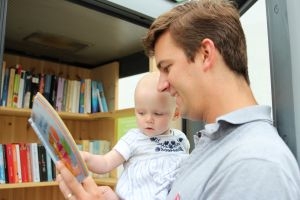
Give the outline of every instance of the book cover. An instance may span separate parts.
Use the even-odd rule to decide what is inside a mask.
[[[60,160],[63,162],[70,171],[76,177],[79,182],[82,182],[83,179],[88,176],[88,172],[87,168],[80,155],[79,151],[75,142],[72,136],[64,123],[57,113],[48,101],[38,92],[34,99],[33,104],[31,116],[29,119],[29,121],[33,129],[51,157],[54,162],[55,163]]]

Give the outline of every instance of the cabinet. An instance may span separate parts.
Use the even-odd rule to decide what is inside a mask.
[[[59,113],[65,123],[75,139],[75,140],[86,139],[102,139],[110,141],[113,146],[117,140],[117,119],[120,117],[135,115],[133,109],[117,110],[118,75],[119,66],[118,62],[114,62],[91,69],[82,68],[74,66],[63,64],[21,56],[10,54],[5,54],[3,58],[8,66],[12,66],[20,63],[25,70],[33,70],[38,73],[50,73],[74,79],[78,77],[83,78],[90,78],[94,80],[101,80],[104,85],[104,89],[108,104],[109,112],[103,113],[81,114],[62,112]],[[30,109],[21,109],[4,107],[0,107],[0,143],[25,142],[38,142],[38,139],[28,122],[30,114]],[[60,199],[64,199],[55,182],[41,182],[39,183],[28,183],[6,184],[0,184],[0,195],[2,200],[25,199],[47,200]],[[116,171],[112,171],[109,178],[103,178],[95,181],[100,185],[108,185],[113,187],[116,182]]]

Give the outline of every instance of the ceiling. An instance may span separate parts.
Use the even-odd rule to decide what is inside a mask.
[[[116,12],[109,15],[99,11],[99,9],[95,9],[96,5],[90,6],[84,6],[70,1],[60,0],[8,0],[6,24],[5,43],[5,51],[18,53],[20,54],[63,62],[89,68],[93,67],[143,51],[141,39],[145,34],[147,30],[147,23],[139,23],[138,21],[130,22],[130,17],[125,20],[119,18],[125,19],[126,14],[120,15]],[[251,2],[255,2],[255,0],[236,0],[241,10]],[[109,9],[105,9],[106,13],[109,13]],[[151,17],[148,21],[149,25],[151,22]],[[106,3],[107,1],[101,1]]]

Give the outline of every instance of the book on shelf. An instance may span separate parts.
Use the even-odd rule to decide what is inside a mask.
[[[5,170],[6,172],[5,165],[6,161],[5,160],[5,149],[3,144],[0,144],[0,184],[6,183],[6,177]]]
[[[55,163],[60,160],[62,161],[79,182],[82,182],[84,178],[88,176],[88,171],[86,166],[80,154],[76,144],[72,136],[64,123],[58,114],[48,101],[44,98],[42,94],[37,93],[34,99],[31,113],[31,117],[29,119],[30,124],[40,140],[45,147],[50,156]]]
[[[100,81],[97,82],[97,83],[99,95],[101,100],[101,103],[102,107],[101,112],[108,112],[108,107],[106,99],[104,92],[104,90],[103,83]]]

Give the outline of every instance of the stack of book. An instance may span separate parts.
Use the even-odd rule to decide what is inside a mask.
[[[19,108],[32,108],[33,97],[39,92],[42,94],[57,111],[61,111],[77,113],[85,113],[108,112],[108,107],[104,92],[103,83],[100,81],[92,80],[88,78],[77,80],[68,79],[54,74],[34,73],[23,69],[21,63],[11,67],[7,67],[4,61],[2,65],[1,99],[0,106]]]

